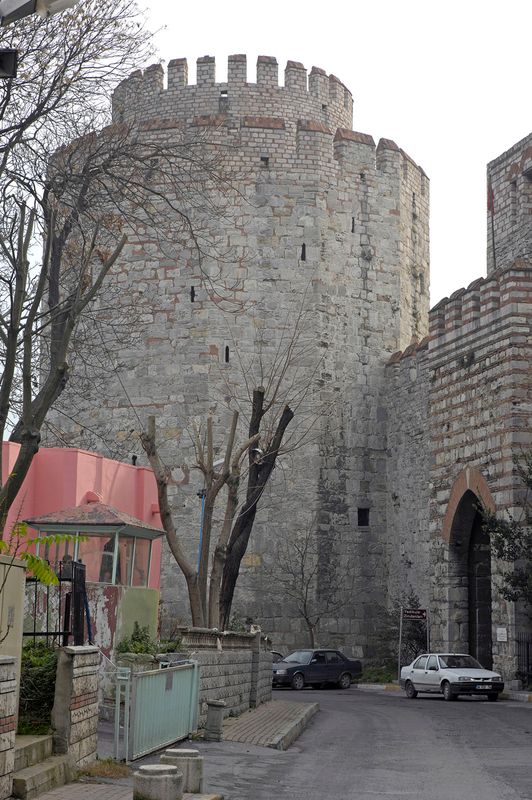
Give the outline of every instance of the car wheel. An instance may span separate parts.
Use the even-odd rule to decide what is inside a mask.
[[[445,681],[442,688],[443,696],[445,701],[452,701],[456,699],[456,695],[453,694],[451,686],[449,682]]]
[[[351,675],[348,673],[343,673],[340,677],[338,681],[338,685],[340,689],[344,690],[345,689],[349,689],[351,684]]]
[[[487,695],[488,701],[495,702],[498,700],[498,693],[494,692],[496,693],[490,693]]]
[[[298,690],[299,690],[303,689],[304,685],[304,678],[302,673],[296,673],[293,677],[291,683],[293,689]]]
[[[418,696],[418,692],[416,691],[412,682],[411,681],[407,681],[405,685],[405,693],[407,698],[410,699],[414,699]]]

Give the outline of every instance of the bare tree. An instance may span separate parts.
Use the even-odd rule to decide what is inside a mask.
[[[313,519],[305,528],[295,531],[288,537],[277,541],[273,551],[273,559],[266,572],[270,580],[272,594],[279,596],[288,607],[292,607],[299,618],[303,620],[308,632],[310,646],[315,648],[320,625],[323,619],[334,618],[348,602],[352,602],[352,581],[341,563],[340,555],[327,546],[327,554],[320,545],[319,533]],[[342,552],[342,562],[346,562],[346,554]]]

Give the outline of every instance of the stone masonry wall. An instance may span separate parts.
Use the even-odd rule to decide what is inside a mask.
[[[490,163],[487,169],[488,181],[487,260],[489,274],[499,268],[505,268],[518,259],[529,259],[532,252],[532,133]]]
[[[204,247],[201,265],[193,241],[162,246],[160,233],[174,224],[166,209],[159,225],[138,225],[132,232],[114,275],[121,292],[115,303],[133,303],[140,316],[139,343],[112,347],[113,357],[122,367],[121,380],[110,370],[106,385],[75,399],[78,424],[69,422],[69,392],[75,392],[75,375],[60,402],[68,415],[53,418],[63,441],[99,451],[103,440],[127,461],[133,452],[144,462],[136,437],[140,421],[155,413],[162,458],[172,468],[195,459],[189,433],[192,419],[213,416],[216,458],[223,450],[230,409],[246,403],[246,386],[260,383],[259,355],[267,373],[305,302],[302,356],[288,371],[299,410],[288,432],[293,443],[311,427],[304,446],[288,452],[262,500],[235,596],[234,610],[241,618],[252,617],[270,633],[290,633],[295,645],[303,633],[300,619],[286,619],[286,605],[273,599],[267,567],[274,560],[275,540],[316,520],[324,560],[332,549],[351,554],[342,563],[352,584],[349,608],[328,626],[336,640],[363,656],[370,645],[373,609],[387,586],[386,545],[386,495],[385,365],[392,353],[427,334],[428,290],[428,181],[424,173],[392,140],[382,139],[377,146],[370,135],[353,131],[350,95],[338,80],[314,68],[309,77],[301,65],[288,62],[284,88],[277,85],[276,60],[259,58],[257,86],[246,82],[245,62],[241,56],[230,58],[228,84],[215,84],[213,59],[200,59],[197,86],[188,86],[184,61],[171,62],[166,83],[160,66],[135,74],[116,90],[113,107],[114,122],[128,121],[147,136],[170,142],[215,141],[239,192],[225,192],[223,219],[201,219]],[[167,550],[162,559],[161,612],[164,633],[189,620],[184,580]],[[189,532],[186,548],[195,559],[199,529],[198,480],[170,491],[176,526]],[[226,310],[205,276],[216,277],[220,269],[235,305]],[[370,508],[370,526],[359,527],[357,509]],[[238,437],[246,436],[243,422]]]
[[[206,700],[223,700],[226,704],[225,714],[231,716],[237,716],[250,709],[250,702],[252,667],[252,651],[232,651],[200,651],[187,654],[191,658],[198,662],[200,669],[199,704],[199,726],[204,727],[207,711]]]
[[[90,646],[73,646],[62,648],[59,653],[54,703],[52,714],[52,725],[54,729],[54,749],[57,754],[69,754],[76,766],[80,767],[95,760],[97,755],[98,695],[98,670],[100,658],[98,648]]]
[[[15,657],[3,656],[0,659],[0,800],[5,800],[11,796],[12,784],[12,777],[14,765],[14,756],[16,720],[17,674]]]
[[[431,371],[430,415],[432,459],[430,477],[433,488],[430,529],[432,542],[434,623],[436,640],[443,647],[465,646],[460,610],[453,614],[453,603],[457,600],[449,579],[449,550],[443,537],[444,520],[453,484],[465,467],[475,467],[487,482],[498,513],[517,512],[516,503],[523,491],[512,460],[532,443],[530,367],[531,360],[530,329],[532,318],[532,269],[524,265],[515,265],[491,274],[487,279],[477,281],[438,304],[431,312],[431,341],[429,351]],[[493,653],[496,666],[508,675],[514,662],[515,607],[499,595],[496,578],[492,583],[493,627],[506,627],[509,632],[507,644],[493,638]],[[492,562],[492,576],[496,576],[499,566]]]
[[[429,396],[430,382],[430,367],[428,353],[428,338],[391,357],[387,370],[388,391],[386,423],[388,435],[387,484],[387,531],[388,597],[396,604],[406,600],[411,588],[417,595],[422,607],[427,607],[431,598],[431,554],[429,532],[429,513],[430,491],[428,478],[430,466]]]

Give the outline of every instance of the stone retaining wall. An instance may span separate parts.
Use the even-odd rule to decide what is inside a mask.
[[[17,691],[16,670],[16,658],[9,656],[2,656],[0,660],[0,800],[4,800],[11,796],[12,778],[14,764],[15,730],[16,726],[16,695]]]

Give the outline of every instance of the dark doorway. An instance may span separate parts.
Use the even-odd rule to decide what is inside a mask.
[[[469,646],[470,654],[477,658],[485,668],[492,669],[492,628],[491,563],[491,555],[489,537],[482,528],[483,519],[481,514],[477,511],[474,517],[470,537],[468,559],[468,595],[469,617]]]
[[[492,604],[491,581],[491,555],[489,539],[482,527],[483,518],[479,507],[480,503],[476,495],[468,490],[463,496],[456,510],[452,525],[449,549],[449,647],[456,651],[466,651],[479,660],[484,668],[492,668]]]

